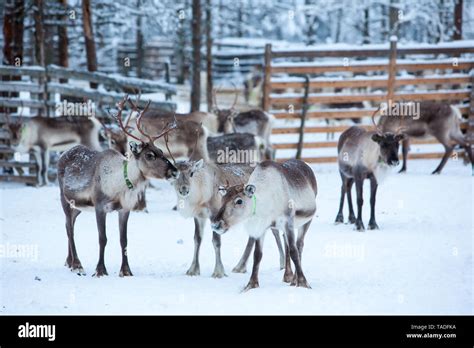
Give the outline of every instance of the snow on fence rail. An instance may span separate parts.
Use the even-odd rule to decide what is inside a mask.
[[[271,44],[265,45],[264,66],[264,81],[262,95],[262,107],[273,114],[277,120],[300,121],[299,127],[278,126],[273,129],[273,135],[292,134],[300,134],[298,142],[281,142],[274,145],[276,149],[297,149],[297,157],[301,155],[303,149],[314,149],[331,148],[333,156],[312,155],[302,157],[307,162],[333,162],[337,160],[337,141],[304,141],[305,134],[342,132],[350,126],[321,126],[305,125],[305,120],[351,119],[369,117],[376,109],[376,105],[389,100],[396,101],[448,101],[459,106],[463,115],[468,115],[470,123],[465,122],[461,125],[472,135],[474,123],[474,98],[472,89],[474,78],[474,40],[434,45],[423,44],[397,47],[396,41],[392,41],[389,45],[343,46],[314,49],[273,49]],[[410,154],[409,158],[441,158],[443,152]],[[433,144],[438,143],[433,139],[411,141],[415,144]],[[361,105],[367,102],[372,103],[371,107]],[[416,59],[406,57],[416,55]]]
[[[94,116],[99,117],[107,116],[107,110],[115,108],[116,103],[122,100],[125,94],[153,93],[158,92],[164,94],[163,101],[152,101],[150,108],[154,108],[172,111],[176,110],[176,104],[168,100],[176,93],[176,87],[168,83],[96,72],[79,71],[52,65],[46,67],[34,66],[15,67],[9,66],[0,66],[0,78],[2,82],[0,86],[0,124],[6,122],[6,113],[10,114],[13,121],[17,116],[13,114],[20,108],[23,115],[25,107],[30,109],[29,115],[55,116],[58,104],[64,101],[73,102],[83,102],[89,99],[94,105]],[[36,176],[32,175],[36,169],[36,164],[31,158],[26,161],[19,161],[13,160],[14,152],[10,146],[10,132],[1,127],[0,134],[0,168],[4,169],[0,176],[0,180],[22,182],[36,185]],[[139,105],[144,106],[146,102],[143,97]],[[13,174],[14,168],[20,175]]]

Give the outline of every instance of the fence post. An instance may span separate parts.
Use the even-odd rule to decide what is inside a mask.
[[[474,70],[471,70],[470,75],[471,88],[470,99],[469,107],[468,122],[467,134],[466,136],[467,140],[470,145],[471,149],[471,153],[474,153],[474,99]],[[474,175],[474,166],[472,169],[472,175]]]
[[[268,111],[270,102],[269,98],[270,92],[271,67],[272,44],[266,44],[265,46],[264,65],[264,75],[262,99],[262,108],[264,111]]]
[[[395,86],[396,73],[397,71],[396,67],[397,49],[397,37],[395,36],[391,36],[390,39],[390,48],[389,67],[389,71],[387,90],[387,102],[389,106],[391,102],[393,102]]]
[[[165,79],[166,83],[170,83],[170,64],[169,59],[166,63],[165,61]],[[170,93],[166,93],[165,95],[165,99],[168,100],[172,99],[171,98],[171,94]]]
[[[306,75],[305,78],[304,96],[303,100],[302,109],[301,120],[299,132],[299,139],[297,148],[296,159],[301,159],[301,155],[303,147],[304,141],[304,131],[306,118],[308,107],[308,100],[310,83],[310,79],[309,75]]]

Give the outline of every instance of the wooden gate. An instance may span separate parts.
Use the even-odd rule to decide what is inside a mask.
[[[303,121],[305,106],[308,108],[305,116],[307,121],[362,118],[371,116],[379,103],[389,100],[396,101],[447,101],[458,106],[465,117],[469,118],[470,127],[467,121],[462,124],[463,129],[468,128],[471,138],[474,124],[474,95],[472,91],[474,76],[474,58],[470,54],[474,53],[474,41],[462,41],[432,45],[424,44],[405,46],[397,44],[395,37],[389,45],[370,45],[346,48],[285,50],[272,50],[271,45],[266,45],[265,50],[264,80],[262,102],[263,109],[270,112],[279,120]],[[337,160],[337,141],[305,141],[303,135],[298,142],[276,142],[273,148],[280,149],[310,149],[334,148],[330,155],[301,156],[305,161],[314,163],[333,162]],[[315,133],[337,133],[346,130],[350,125],[304,125],[304,136]],[[282,121],[277,121],[278,125],[273,130],[273,135],[290,134],[299,134],[301,123],[290,126],[281,126]],[[440,158],[444,154],[440,152],[411,153],[408,158]],[[351,103],[361,103],[370,102],[373,107],[345,107]],[[437,142],[433,139],[411,141],[420,144],[432,144]],[[372,128],[367,122],[361,127]],[[333,92],[342,88],[344,92]],[[332,88],[331,92],[324,91]],[[305,86],[307,94],[305,98]]]

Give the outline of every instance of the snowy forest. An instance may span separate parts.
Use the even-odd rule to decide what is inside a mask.
[[[0,5],[1,45],[0,86],[0,314],[170,314],[300,314],[420,314],[473,315],[472,181],[474,170],[474,0],[1,0]]]

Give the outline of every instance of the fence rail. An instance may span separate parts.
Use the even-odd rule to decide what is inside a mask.
[[[150,108],[172,111],[176,110],[176,104],[168,100],[176,91],[175,86],[164,82],[112,75],[99,72],[78,71],[57,66],[51,65],[46,67],[32,66],[17,67],[7,66],[0,66],[0,78],[2,82],[0,86],[0,123],[5,123],[7,114],[11,114],[10,119],[14,121],[19,113],[23,114],[25,108],[30,108],[30,115],[55,116],[58,105],[64,101],[77,103],[89,100],[94,104],[93,116],[100,117],[107,116],[109,108],[114,108],[116,103],[122,100],[125,94],[153,93],[158,92],[163,93],[165,101],[152,101]],[[0,168],[3,168],[3,172],[0,176],[0,181],[12,181],[36,184],[36,177],[34,173],[36,169],[36,163],[31,159],[27,161],[18,161],[13,159],[14,154],[10,146],[10,133],[3,128],[0,134]],[[139,104],[143,107],[146,102],[143,97]],[[14,170],[19,174],[15,175]]]
[[[462,41],[437,45],[420,45],[420,47],[398,47],[394,41],[383,47],[369,48],[362,46],[358,48],[317,49],[273,50],[271,45],[266,45],[264,59],[264,81],[262,95],[262,109],[271,112],[277,120],[302,121],[302,115],[306,104],[310,107],[305,116],[309,120],[347,119],[362,118],[371,116],[379,103],[389,101],[448,101],[458,106],[463,115],[468,115],[470,121],[463,122],[462,126],[469,134],[474,126],[474,100],[472,88],[474,76],[474,41]],[[337,161],[336,153],[337,141],[306,141],[302,143],[278,142],[274,148],[288,150],[298,149],[299,145],[304,149],[332,148],[335,156],[303,156],[304,160],[315,163],[332,162]],[[321,126],[305,125],[303,134],[342,132],[350,126],[344,125],[333,125]],[[273,135],[298,134],[302,125],[298,127],[278,126],[273,129]],[[440,158],[441,153],[413,153],[408,158]],[[434,138],[411,141],[415,144],[435,144]],[[304,93],[307,79],[309,92],[306,97]],[[371,106],[363,107],[368,102]],[[362,126],[369,129],[372,126]]]

